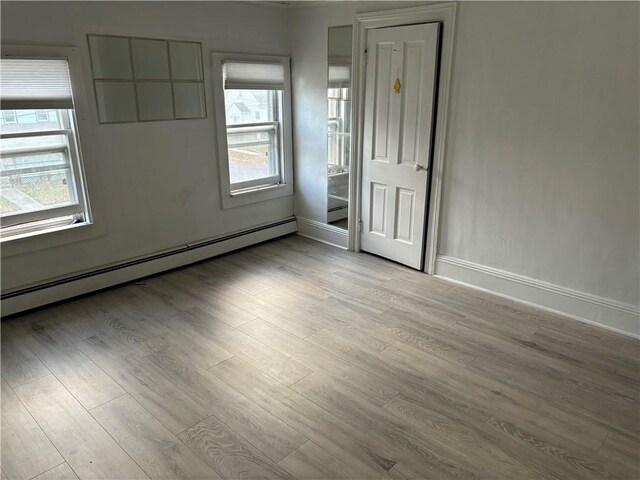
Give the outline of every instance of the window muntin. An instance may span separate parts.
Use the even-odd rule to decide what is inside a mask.
[[[0,118],[0,219],[3,237],[10,235],[88,220],[81,173],[69,74],[66,59],[32,59],[2,58],[2,114]],[[25,78],[30,80],[25,88]]]

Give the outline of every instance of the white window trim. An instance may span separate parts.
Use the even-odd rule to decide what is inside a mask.
[[[75,132],[77,148],[77,178],[85,188],[78,190],[78,195],[83,195],[85,213],[83,222],[64,225],[58,225],[52,218],[52,225],[41,229],[25,228],[24,232],[13,231],[10,235],[5,235],[0,232],[0,240],[3,258],[21,254],[26,252],[50,248],[54,246],[71,243],[97,237],[105,233],[105,226],[96,229],[93,223],[94,215],[88,192],[90,188],[87,183],[81,145],[82,139],[86,134],[85,127],[78,125],[86,123],[87,113],[87,99],[84,89],[84,76],[78,49],[74,47],[61,46],[15,45],[2,45],[2,58],[63,58],[67,60],[73,92],[74,110],[74,123],[72,127]],[[100,197],[99,193],[93,184],[91,190],[91,197]],[[78,234],[80,227],[92,227],[88,229],[82,228],[83,234]],[[42,241],[37,239],[43,237]]]
[[[281,56],[256,55],[212,52],[212,71],[213,79],[215,130],[217,138],[218,152],[219,178],[222,201],[222,208],[226,209],[277,198],[293,195],[292,128],[290,62],[289,57]],[[282,119],[283,128],[282,137],[281,181],[277,184],[265,185],[249,185],[243,189],[231,191],[228,157],[227,132],[222,65],[224,61],[232,60],[282,63],[285,71],[285,87],[283,92]]]

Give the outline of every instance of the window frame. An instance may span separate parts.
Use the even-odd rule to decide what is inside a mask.
[[[85,193],[82,187],[77,165],[78,153],[76,142],[77,135],[74,128],[73,114],[65,109],[57,109],[63,127],[62,129],[0,134],[0,138],[16,138],[43,137],[57,135],[65,137],[65,145],[51,146],[40,150],[44,153],[63,153],[66,161],[64,165],[53,167],[27,167],[19,168],[15,170],[69,170],[73,188],[69,188],[69,204],[55,207],[47,207],[32,211],[9,213],[0,218],[0,224],[2,229],[23,225],[27,229],[31,229],[30,224],[34,222],[50,221],[64,217],[68,217],[81,214],[86,215]],[[39,148],[25,149],[15,156],[26,156],[38,152]]]
[[[290,57],[282,56],[243,54],[211,52],[212,66],[215,130],[217,141],[219,177],[222,205],[223,209],[231,208],[272,199],[293,195],[292,140],[291,91]],[[255,122],[246,125],[259,125],[274,124],[276,129],[276,138],[281,141],[279,165],[280,173],[274,177],[264,177],[260,179],[240,183],[232,185],[230,181],[226,115],[225,110],[225,100],[223,78],[223,65],[224,61],[237,61],[261,63],[281,63],[284,69],[285,83],[282,92],[282,108],[277,121],[269,122]]]
[[[63,59],[67,61],[73,96],[73,109],[61,109],[65,113],[62,118],[64,128],[53,130],[2,134],[2,138],[53,135],[66,135],[66,154],[69,168],[74,186],[74,192],[70,192],[70,205],[48,208],[30,212],[9,214],[0,219],[0,240],[5,250],[7,242],[66,230],[94,224],[89,201],[87,183],[78,128],[78,116],[85,116],[84,110],[78,112],[78,104],[85,101],[82,83],[84,79],[81,73],[77,49],[70,47],[3,45],[1,55],[2,59]],[[93,237],[101,232],[94,231],[88,237]],[[21,249],[16,249],[16,254],[20,253]],[[80,221],[78,213],[82,215]]]

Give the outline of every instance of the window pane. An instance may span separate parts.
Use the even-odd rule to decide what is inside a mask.
[[[267,126],[266,127],[230,128],[227,135],[229,158],[230,183],[234,184],[277,175],[277,143],[275,127]]]
[[[247,123],[271,122],[276,120],[277,116],[274,110],[274,98],[276,98],[278,92],[273,90],[232,90],[225,90],[225,98],[226,122],[228,126]]]
[[[72,180],[70,169],[66,168],[53,169],[30,173],[7,172],[2,174],[0,193],[2,200],[2,214],[9,213],[21,213],[34,211],[71,204],[70,187]]]
[[[277,122],[281,99],[281,93],[275,90],[257,90],[229,89],[225,92],[225,101],[230,181],[232,185],[261,179],[279,175],[279,144]],[[268,125],[254,125],[265,123]]]
[[[0,214],[31,212],[48,208],[71,204],[74,197],[72,173],[68,163],[68,156],[67,139],[65,135],[43,135],[35,136],[0,139]]]
[[[59,114],[58,110],[28,110],[3,110],[0,119],[0,133],[10,133],[27,132],[51,130],[63,129],[62,119]]]

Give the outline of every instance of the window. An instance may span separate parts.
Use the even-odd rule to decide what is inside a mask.
[[[16,112],[12,110],[3,110],[3,118],[4,124],[15,124],[17,121]]]
[[[37,110],[36,113],[36,121],[39,122],[49,122],[49,111],[47,110]]]
[[[227,126],[227,146],[230,182],[232,191],[264,185],[278,184],[281,179],[280,174],[281,150],[279,112],[281,108],[281,93],[275,90],[251,90],[225,89],[225,107],[241,107],[240,111],[246,110],[247,114],[242,121],[237,115],[229,115],[226,120]],[[265,122],[253,122],[249,120],[251,110],[247,109],[247,104],[256,104],[264,111]]]
[[[350,66],[342,64],[334,64],[330,63],[328,71],[328,164],[338,171],[348,168],[350,155],[350,135],[351,127],[350,123],[351,113],[350,82]]]
[[[89,221],[83,185],[70,78],[67,59],[57,58],[53,59],[3,57],[0,61],[1,103],[3,123],[0,127],[0,216],[3,237],[68,224]]]
[[[214,54],[214,89],[216,104],[221,182],[224,208],[292,194],[291,177],[291,140],[289,60],[285,57],[274,57]]]

